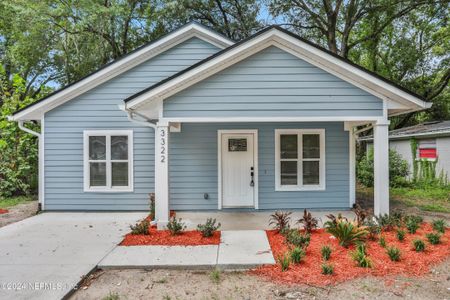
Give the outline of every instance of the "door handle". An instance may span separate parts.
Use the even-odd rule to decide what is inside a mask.
[[[251,167],[250,169],[251,173],[250,171],[251,180],[250,185],[252,188],[254,185],[254,167]]]

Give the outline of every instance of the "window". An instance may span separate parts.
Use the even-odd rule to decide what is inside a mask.
[[[133,190],[133,136],[132,131],[124,130],[101,130],[97,131],[84,131],[84,191],[89,192],[121,192]]]
[[[417,157],[419,159],[423,159],[433,161],[437,159],[436,140],[434,139],[427,139],[425,140],[419,140]]]
[[[321,190],[325,188],[325,129],[281,129],[275,131],[276,149],[276,170],[275,174],[276,178],[276,190],[284,191],[307,190]]]

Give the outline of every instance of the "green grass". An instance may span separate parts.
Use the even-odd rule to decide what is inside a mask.
[[[391,188],[391,197],[393,200],[401,202],[408,206],[415,206],[425,211],[442,212],[446,213],[450,213],[450,188],[431,188],[427,189],[405,188]]]
[[[1,198],[0,199],[0,208],[3,209],[9,208],[19,204],[37,200],[35,196],[17,196],[19,197]]]

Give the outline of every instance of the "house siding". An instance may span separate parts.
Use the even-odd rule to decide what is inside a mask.
[[[136,125],[128,121],[125,113],[119,110],[118,105],[123,103],[124,99],[189,66],[217,52],[218,48],[200,39],[193,38],[178,45],[66,103],[46,113],[44,131],[45,144],[44,148],[45,172],[45,210],[148,210],[149,206],[148,193],[154,192],[154,133],[153,129]],[[83,130],[133,129],[134,135],[134,191],[123,193],[99,193],[83,191]]]
[[[450,137],[444,137],[440,138],[436,138],[436,144],[438,156],[437,170],[438,174],[442,171],[442,172],[448,176],[448,177],[450,181]]]
[[[304,208],[321,209],[349,209],[349,132],[344,130],[344,124],[340,122],[333,122],[321,123],[250,123],[216,124],[183,124],[181,133],[171,133],[169,148],[169,175],[170,209],[177,210],[213,210],[218,208],[218,130],[243,129],[258,129],[259,199],[259,209],[300,209]],[[326,189],[322,191],[275,191],[275,129],[325,129],[326,149]],[[209,199],[204,199],[205,192],[209,195]]]
[[[282,116],[291,117],[315,116],[322,117],[347,116],[382,116],[382,100],[353,85],[278,48],[272,46],[184,90],[165,100],[163,105],[165,117],[278,117]]]

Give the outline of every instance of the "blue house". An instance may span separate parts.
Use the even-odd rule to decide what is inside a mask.
[[[221,210],[235,208],[262,210],[289,209],[349,209],[355,200],[355,127],[367,124],[374,127],[375,169],[375,214],[389,213],[388,166],[388,116],[426,109],[431,106],[419,96],[362,68],[279,27],[271,26],[240,42],[234,42],[199,24],[190,23],[136,50],[78,81],[15,113],[10,119],[18,122],[22,129],[39,136],[39,173],[40,181],[39,200],[43,210],[149,210],[148,193],[156,193],[156,216],[159,226],[164,226],[168,220],[170,210]],[[41,132],[30,131],[25,125],[30,121],[41,122]]]

